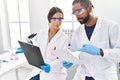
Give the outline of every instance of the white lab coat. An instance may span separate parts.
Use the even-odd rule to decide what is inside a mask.
[[[56,55],[50,53],[54,53],[54,50],[52,49],[56,48],[56,50],[61,49],[67,49],[68,42],[68,38],[67,37],[63,32],[64,31],[59,30],[56,34],[51,40],[48,44],[48,29],[46,30],[42,30],[40,34],[39,36],[38,34],[39,41],[37,41],[41,43],[38,43],[38,45],[40,48],[42,52],[42,55],[44,59],[45,63],[46,63],[50,64],[51,68],[51,69],[50,73],[46,73],[46,72],[39,70],[41,69],[36,68],[29,74],[28,79],[38,74],[39,72],[40,74],[40,80],[66,80],[67,73],[66,69],[62,66],[62,64],[60,60],[56,58]]]
[[[96,26],[94,30],[90,40],[88,40],[84,27],[84,25],[79,26],[75,31],[73,34],[73,37],[71,43],[71,49],[72,51],[76,51],[77,49],[82,47],[83,44],[90,44],[103,49],[104,55],[103,57],[95,55],[91,55],[87,53],[80,52],[79,56],[78,56],[81,61],[85,61],[88,63],[82,64],[78,67],[78,68],[75,76],[73,80],[85,80],[85,76],[91,76],[95,78],[95,80],[118,80],[117,74],[116,63],[119,62],[120,62],[120,26],[116,23],[112,21],[109,21],[105,19],[99,17],[97,21]]]

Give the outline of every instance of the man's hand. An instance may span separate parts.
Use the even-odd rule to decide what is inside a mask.
[[[78,51],[86,52],[86,53],[94,55],[100,55],[100,48],[98,48],[89,44],[84,44],[83,47],[78,49]]]

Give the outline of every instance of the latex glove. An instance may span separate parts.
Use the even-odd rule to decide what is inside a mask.
[[[15,51],[16,54],[20,53],[24,53],[23,52],[22,48],[17,48],[16,53]]]
[[[49,73],[51,68],[49,64],[45,64],[41,66],[40,65],[40,69],[41,69],[47,73]]]
[[[100,48],[98,48],[89,44],[84,44],[83,47],[78,49],[78,51],[80,51],[88,53],[94,55],[100,55]]]
[[[65,61],[62,61],[63,68],[64,66],[66,69],[70,68],[73,64],[73,63]]]

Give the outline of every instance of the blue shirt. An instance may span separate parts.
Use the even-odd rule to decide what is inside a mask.
[[[86,34],[89,40],[90,40],[91,37],[93,32],[96,25],[95,23],[94,25],[90,26],[86,26],[85,24],[85,28]]]

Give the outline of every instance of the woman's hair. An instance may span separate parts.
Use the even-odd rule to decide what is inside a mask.
[[[50,23],[51,19],[55,13],[60,12],[64,17],[64,15],[61,9],[57,7],[52,7],[49,11],[48,16],[48,20]]]

